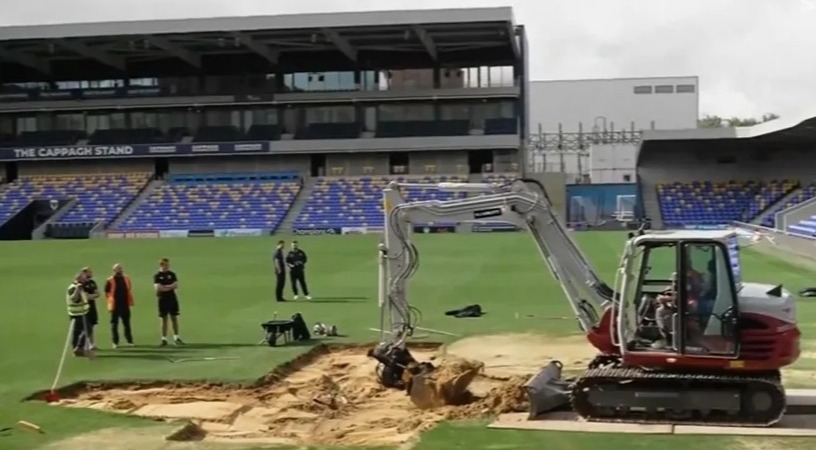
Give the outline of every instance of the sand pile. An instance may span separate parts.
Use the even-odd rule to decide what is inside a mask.
[[[484,366],[483,362],[463,358],[452,355],[448,355],[433,362],[436,370],[426,375],[413,377],[410,392],[410,398],[414,405],[423,410],[450,405],[462,405],[470,403],[474,400],[474,395],[467,389],[473,381],[480,374]]]
[[[404,391],[383,388],[377,383],[375,375],[376,362],[366,356],[367,347],[333,349],[302,364],[285,377],[271,376],[262,386],[245,388],[220,384],[159,384],[109,387],[96,385],[61,403],[68,406],[92,408],[147,417],[190,421],[201,429],[206,441],[236,441],[260,445],[287,444],[309,446],[395,445],[408,441],[418,433],[446,419],[476,418],[491,414],[526,411],[527,405],[523,384],[538,368],[550,361],[526,362],[531,368],[507,366],[515,357],[508,357],[506,348],[487,345],[480,346],[470,341],[464,348],[479,352],[455,352],[455,343],[441,357],[435,351],[412,349],[415,359],[422,361],[432,360],[439,370],[427,379],[436,386],[464,385],[467,377],[473,379],[468,396],[462,398],[464,405],[419,410]],[[542,340],[514,339],[518,346],[526,347],[533,356],[541,350]],[[576,355],[562,354],[563,361],[575,359]],[[194,439],[201,439],[201,433],[192,433]],[[560,351],[551,348],[549,352],[557,355]]]

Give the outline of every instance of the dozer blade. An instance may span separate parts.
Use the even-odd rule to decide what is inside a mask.
[[[527,392],[530,405],[528,420],[532,420],[545,413],[557,410],[561,410],[567,408],[570,403],[570,383],[561,379],[562,363],[558,361],[552,361],[536,375],[530,378],[525,386]]]
[[[470,366],[470,367],[458,365],[452,370],[446,367],[429,372],[416,374],[411,378],[409,392],[411,401],[420,409],[430,409],[450,405],[460,405],[466,403],[469,398],[468,387],[480,372],[482,364]]]

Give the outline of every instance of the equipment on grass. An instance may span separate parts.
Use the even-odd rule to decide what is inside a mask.
[[[60,396],[56,389],[59,382],[69,349],[71,344],[71,340],[75,324],[75,320],[69,320],[68,332],[57,370],[53,383],[49,392],[45,394],[44,399],[47,403],[54,403],[60,401]]]
[[[631,234],[625,242],[613,289],[601,279],[554,212],[543,186],[535,180],[520,180],[508,185],[456,183],[416,184],[393,182],[384,190],[385,238],[380,247],[380,302],[383,316],[388,309],[391,333],[368,354],[378,360],[379,381],[385,386],[407,390],[417,405],[439,404],[420,397],[435,390],[422,384],[435,370],[433,365],[416,361],[406,347],[406,340],[418,328],[419,312],[407,303],[407,281],[419,268],[419,254],[411,238],[412,223],[453,223],[506,222],[528,230],[551,273],[560,284],[581,329],[599,353],[582,375],[564,381],[561,362],[553,361],[527,382],[531,418],[552,410],[569,407],[588,421],[711,424],[735,426],[769,426],[779,421],[787,406],[779,369],[796,361],[800,352],[794,298],[783,287],[742,281],[737,233],[725,230],[641,231]],[[401,187],[483,193],[478,196],[442,201],[437,200],[405,202],[399,191]],[[666,305],[658,307],[657,296],[663,292]],[[467,389],[466,384],[459,382],[455,389]]]
[[[322,323],[316,323],[313,327],[313,334],[320,336],[338,336],[338,331],[336,325],[329,325]]]

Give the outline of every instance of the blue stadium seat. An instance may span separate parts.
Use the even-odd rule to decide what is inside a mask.
[[[668,226],[701,225],[722,225],[738,220],[744,220],[744,214],[759,189],[759,185],[754,182],[720,182],[697,181],[689,183],[678,182],[666,184],[658,184],[657,191],[663,222]]]
[[[780,181],[774,180],[770,182],[762,184],[759,190],[754,197],[750,200],[745,217],[746,220],[751,220],[764,212],[767,208],[775,203],[798,187],[797,182],[786,180]]]
[[[351,227],[380,227],[384,226],[382,198],[382,191],[391,180],[419,183],[433,183],[445,181],[456,182],[468,181],[466,177],[454,176],[424,176],[386,177],[371,176],[373,177],[348,177],[332,178],[326,177],[317,179],[314,190],[294,224],[295,229],[313,229]],[[434,189],[425,189],[409,188],[404,194],[409,201],[434,199],[445,200],[466,195],[444,192]]]
[[[799,221],[798,224],[788,225],[786,231],[790,233],[795,234],[811,237],[816,237],[816,216],[812,216],[808,219]]]
[[[816,185],[811,184],[811,185],[805,187],[798,193],[784,203],[777,205],[771,210],[770,214],[763,219],[762,225],[768,227],[776,227],[775,216],[776,213],[810,199],[816,196]]]
[[[118,229],[122,230],[170,230],[255,228],[276,230],[291,207],[301,189],[300,182],[292,180],[278,181],[230,180],[224,175],[225,179],[203,178],[199,181],[187,182],[169,182],[157,188],[124,222]]]
[[[47,175],[25,176],[6,186],[0,193],[2,197],[0,204],[0,223],[5,223],[33,200],[64,200],[75,198],[79,201],[57,223],[74,223],[101,222],[107,225],[117,217],[148,183],[151,177],[150,173],[131,173],[129,174],[66,175]]]

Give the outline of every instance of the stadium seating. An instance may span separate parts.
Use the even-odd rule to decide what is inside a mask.
[[[107,224],[117,217],[138,194],[150,180],[151,175],[147,173],[128,174],[70,175],[40,175],[23,177],[9,184],[2,192],[2,200],[0,204],[0,224],[5,222],[34,200],[64,200],[75,198],[79,201],[60,219],[59,223],[75,223],[102,222]]]
[[[805,187],[798,193],[783,203],[778,205],[775,205],[770,212],[771,213],[762,220],[762,225],[768,227],[775,227],[775,214],[785,209],[789,208],[816,196],[816,185],[811,184],[811,185]]]
[[[717,182],[699,182],[683,183],[658,184],[657,190],[663,221],[668,226],[697,225],[721,225],[737,220],[744,220],[744,214],[760,188],[759,184],[754,182]]]
[[[391,180],[419,183],[432,183],[444,181],[457,182],[465,182],[468,178],[459,176],[420,176],[384,177],[352,177],[332,178],[326,177],[317,179],[312,195],[295,221],[294,227],[298,229],[317,229],[351,227],[380,227],[384,226],[382,198],[382,191]],[[408,188],[404,194],[409,201],[432,199],[446,200],[466,195],[444,192],[434,189],[426,189]]]
[[[754,197],[750,201],[743,219],[750,220],[756,217],[782,198],[798,187],[796,182],[788,180],[778,181],[774,180],[770,182],[762,184]]]
[[[496,183],[501,185],[508,184],[512,182],[517,179],[518,179],[518,175],[512,174],[508,174],[505,173],[501,174],[490,174],[483,177],[483,182],[490,183]]]
[[[294,176],[222,174],[177,176],[160,186],[145,199],[118,229],[123,230],[177,230],[257,228],[275,230],[291,207],[301,188],[300,181]]]

